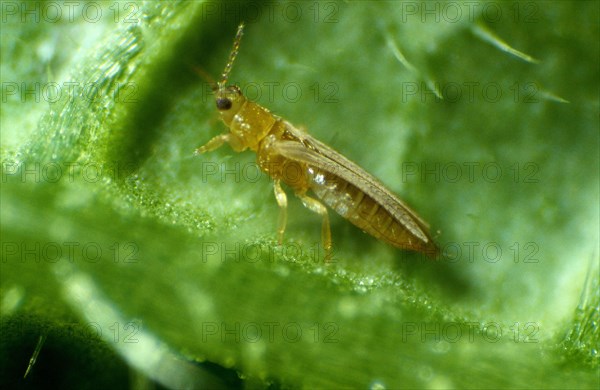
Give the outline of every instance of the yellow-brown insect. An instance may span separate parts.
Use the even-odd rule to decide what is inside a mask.
[[[258,166],[273,178],[275,197],[280,208],[278,228],[279,240],[282,241],[287,219],[287,197],[281,186],[282,182],[291,187],[306,207],[322,216],[322,243],[328,254],[332,245],[329,220],[326,207],[319,201],[307,195],[308,190],[312,190],[321,201],[364,231],[379,239],[399,248],[422,252],[431,257],[438,256],[438,249],[428,233],[428,225],[413,211],[389,191],[376,179],[361,168],[332,149],[256,103],[246,99],[236,85],[225,85],[238,51],[244,27],[242,23],[238,28],[232,51],[219,83],[216,87],[216,106],[225,125],[229,127],[230,132],[216,136],[195,152],[200,153],[211,151],[228,142],[236,153],[248,149],[257,153]]]

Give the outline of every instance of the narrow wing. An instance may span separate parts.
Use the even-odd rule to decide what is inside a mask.
[[[416,250],[430,254],[437,254],[437,248],[428,233],[428,225],[419,216],[375,178],[357,165],[318,140],[286,123],[286,131],[290,133],[292,140],[277,140],[273,146],[276,152],[289,159],[306,164],[313,181],[311,188],[322,201],[356,225],[374,236],[400,248]]]

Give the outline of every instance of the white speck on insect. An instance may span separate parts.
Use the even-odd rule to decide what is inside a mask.
[[[325,184],[325,179],[323,174],[317,174],[314,179],[314,180],[317,184],[321,184],[321,185]]]

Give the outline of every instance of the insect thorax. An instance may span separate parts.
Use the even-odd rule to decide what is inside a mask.
[[[252,150],[256,151],[261,140],[267,136],[271,132],[274,125],[278,119],[270,113],[270,111],[251,101],[246,101],[240,108],[238,112],[234,115],[229,125],[231,131],[241,142],[244,146]]]

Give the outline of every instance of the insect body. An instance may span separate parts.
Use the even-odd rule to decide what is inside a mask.
[[[269,110],[245,98],[238,87],[234,85],[227,86],[226,82],[238,51],[243,29],[243,23],[238,29],[233,48],[221,79],[216,88],[216,105],[222,120],[230,129],[229,133],[218,135],[195,152],[202,153],[213,150],[227,143],[237,152],[249,149],[257,153],[258,166],[273,178],[275,197],[280,209],[278,233],[281,243],[287,220],[287,197],[281,186],[282,182],[291,187],[306,207],[322,216],[322,243],[328,254],[332,245],[328,212],[323,203],[364,231],[379,239],[399,248],[422,252],[432,257],[438,256],[438,249],[428,233],[428,225],[413,211],[389,191],[376,179],[361,168],[324,144],[281,118],[272,114]],[[309,190],[316,194],[320,201],[307,195]]]

